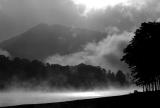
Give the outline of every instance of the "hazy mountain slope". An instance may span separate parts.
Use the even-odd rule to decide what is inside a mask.
[[[67,54],[76,52],[81,50],[85,44],[86,44],[93,41],[99,41],[106,37],[106,34],[100,32],[83,29],[77,28],[68,27],[60,25],[54,25],[50,26],[45,24],[40,24],[36,26],[20,35],[13,38],[5,41],[0,44],[0,48],[2,48],[10,52],[12,56],[25,57],[23,58],[34,59],[42,59],[51,55],[58,54],[64,55]]]

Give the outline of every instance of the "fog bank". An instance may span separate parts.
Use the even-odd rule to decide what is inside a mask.
[[[39,92],[31,91],[19,91],[1,92],[0,95],[0,107],[5,106],[12,106],[17,105],[32,104],[49,103],[61,102],[68,101],[84,99],[88,99],[101,97],[105,97],[121,95],[128,94],[132,92],[133,92],[134,89],[132,88],[130,89],[121,89],[119,90],[115,89],[101,90],[85,91],[86,92],[78,91],[72,91],[54,92],[45,92],[37,91]]]

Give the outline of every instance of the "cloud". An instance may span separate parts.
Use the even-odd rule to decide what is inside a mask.
[[[0,4],[0,11],[2,9],[1,2]]]
[[[116,71],[120,69],[125,71],[127,72],[128,70],[127,65],[121,62],[120,60],[122,56],[123,52],[123,50],[127,45],[130,39],[132,38],[133,34],[134,33],[124,32],[120,34],[113,34],[109,36],[105,39],[97,43],[89,43],[84,47],[83,51],[82,51],[75,53],[63,56],[57,54],[49,57],[44,61],[51,64],[72,65],[76,65],[82,63],[98,66],[96,65],[101,66],[107,69],[111,69],[114,71]]]
[[[2,34],[0,31],[0,40],[4,40],[12,37],[17,35],[18,34],[22,33],[27,30],[41,23],[54,24],[58,24],[70,26],[74,25],[75,26],[79,25],[83,25],[83,19],[78,12],[79,12],[76,8],[76,6],[71,3],[70,0],[0,0],[1,9],[0,12],[0,28],[4,28],[3,26],[7,27],[2,31]],[[8,18],[6,21],[8,23],[3,24],[4,20],[3,18],[4,16]],[[11,29],[9,28],[14,27]]]
[[[10,57],[11,56],[9,52],[5,50],[1,49],[0,50],[0,55],[5,55],[3,56]]]
[[[3,5],[7,0],[0,0],[0,10],[1,10]]]
[[[156,0],[138,0],[134,1],[132,0],[130,4],[130,5],[125,6],[121,5],[117,5],[114,7],[109,7],[104,10],[105,11],[97,10],[93,11],[89,13],[88,13],[87,17],[87,21],[90,26],[92,29],[105,30],[106,27],[113,26],[119,28],[120,31],[128,31],[132,30],[135,26],[139,26],[142,22],[153,21],[160,17],[160,1]]]
[[[77,27],[85,28],[102,31],[107,31],[110,36],[98,43],[88,43],[85,47],[83,51],[63,56],[57,54],[50,57],[45,61],[53,63],[73,64],[71,65],[77,64],[80,62],[97,65],[105,66],[109,66],[109,68],[117,69],[118,68],[123,68],[127,67],[118,60],[122,54],[122,49],[127,43],[127,41],[131,38],[127,35],[131,34],[132,30],[138,27],[142,22],[151,21],[157,21],[160,17],[160,0],[130,0],[129,4],[124,5],[120,4],[113,7],[109,7],[104,10],[93,10],[86,16],[80,15],[84,12],[84,7],[75,5],[71,0],[0,0],[1,10],[3,14],[8,16],[2,19],[8,19],[5,24],[3,20],[1,21],[2,14],[0,12],[0,28],[4,28],[4,25],[6,25],[5,29],[2,30],[6,32],[0,34],[1,35],[0,39],[5,37],[6,35],[11,37],[20,32],[22,32],[30,27],[35,25],[39,23],[58,24]],[[9,27],[13,27],[10,30]],[[14,21],[7,21],[12,20]]]
[[[110,27],[112,26],[108,27],[105,28],[105,32],[109,34],[110,35],[112,35],[121,31],[116,27]]]
[[[8,34],[11,30],[12,31],[9,35],[9,36],[13,36],[18,33],[22,32],[31,27],[36,25],[37,24],[42,23],[55,24],[59,24],[84,28],[92,29],[101,31],[105,31],[106,28],[111,26],[119,28],[120,31],[127,31],[132,30],[135,26],[139,26],[140,23],[150,20],[155,20],[160,17],[160,1],[158,0],[129,0],[130,2],[126,5],[119,4],[113,7],[109,7],[102,11],[103,10],[94,10],[89,13],[88,13],[87,17],[81,15],[84,10],[84,7],[75,5],[71,0],[0,0],[1,7],[4,8],[0,10],[2,10],[4,14],[8,16],[14,22],[8,22],[12,24],[15,29],[9,30],[7,32]]]

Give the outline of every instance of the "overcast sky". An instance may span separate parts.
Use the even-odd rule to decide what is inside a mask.
[[[83,14],[85,10],[85,6],[81,5],[75,5],[72,0],[0,0],[0,40],[2,40],[15,35],[16,34],[22,32],[31,27],[39,23],[57,24],[61,24],[69,26],[84,27],[91,29],[95,29],[98,30],[103,31],[108,27],[116,27],[122,31],[135,29],[135,25],[136,26],[142,22],[149,20],[157,20],[160,16],[160,1],[158,0],[129,0],[130,4],[128,5],[118,4],[114,6],[110,7],[106,7],[105,9],[101,10],[95,10],[87,13],[86,17]]]
[[[47,62],[56,63],[66,63],[72,64],[76,61],[83,62],[96,65],[107,66],[110,68],[123,69],[127,69],[126,65],[121,63],[119,60],[122,55],[122,51],[123,49],[131,38],[129,35],[134,33],[133,32],[142,22],[151,21],[155,21],[159,20],[160,16],[160,0],[123,0],[125,1],[129,1],[128,4],[121,2],[111,6],[107,6],[103,9],[91,10],[86,13],[87,8],[83,5],[78,5],[71,0],[0,0],[0,41],[10,38],[29,29],[30,28],[40,23],[55,24],[60,24],[70,26],[85,28],[102,31],[105,31],[110,34],[107,38],[98,43],[88,43],[83,51],[61,57],[60,55],[54,55],[48,58],[47,57]],[[90,51],[95,52],[90,56]],[[2,52],[5,53],[7,52]]]

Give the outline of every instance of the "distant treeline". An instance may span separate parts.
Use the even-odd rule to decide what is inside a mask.
[[[12,87],[33,88],[32,89],[40,87],[47,90],[47,88],[52,89],[53,88],[63,89],[67,88],[87,90],[89,89],[93,89],[99,87],[106,88],[110,86],[117,87],[121,87],[128,86],[129,84],[128,78],[126,76],[123,72],[119,70],[116,74],[115,74],[109,70],[106,70],[98,66],[93,66],[84,64],[80,64],[75,66],[63,66],[56,64],[46,64],[40,61],[36,60],[31,61],[27,59],[16,58],[12,59],[9,58],[2,55],[0,55],[0,90],[7,89],[8,89]]]

